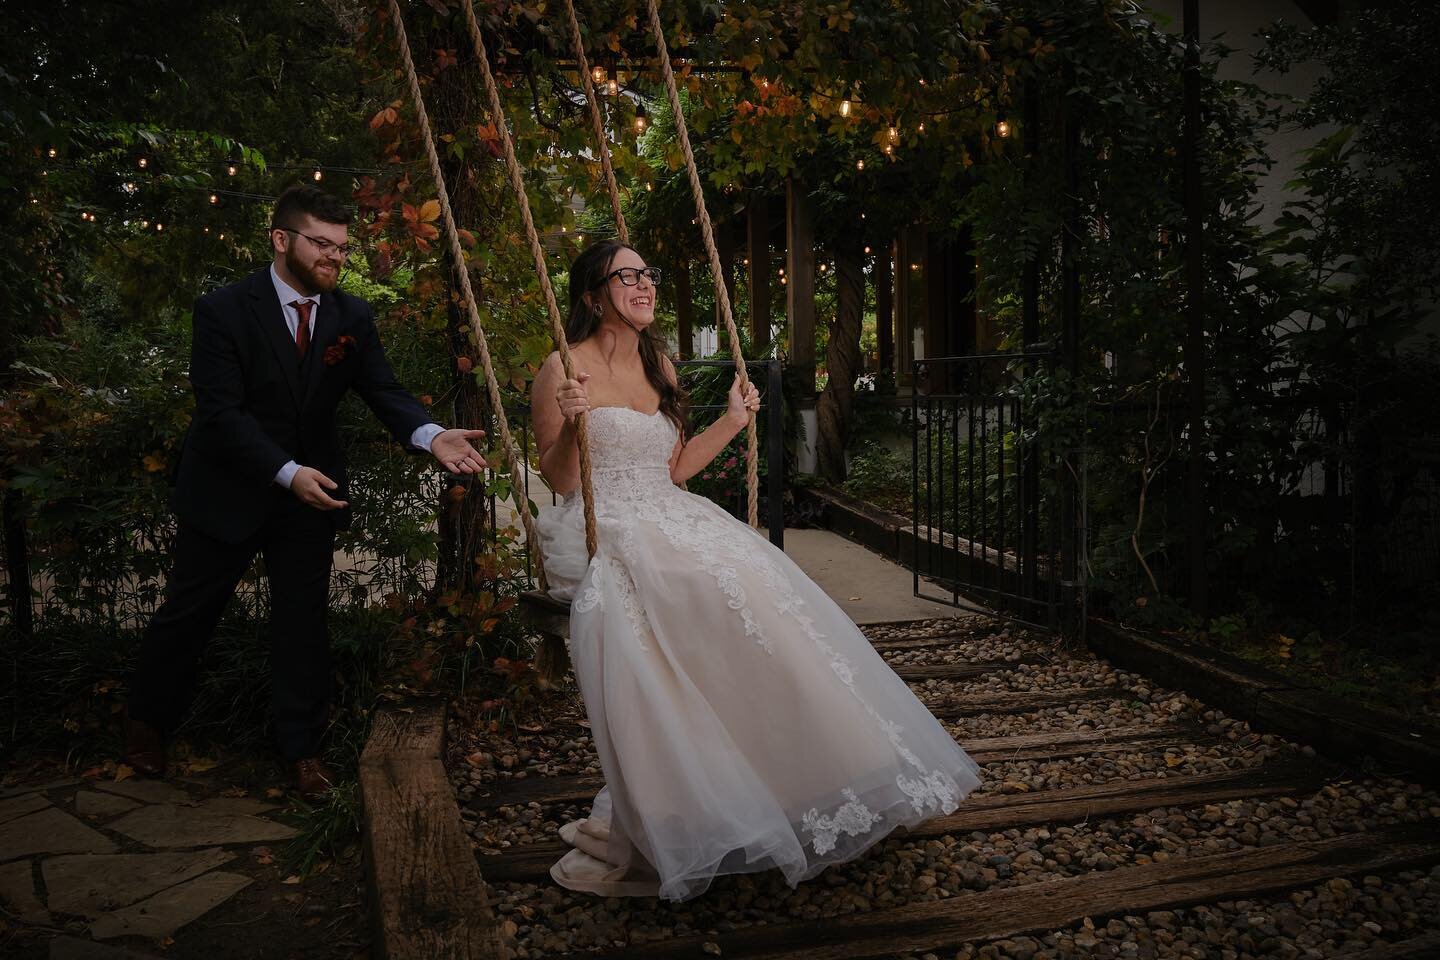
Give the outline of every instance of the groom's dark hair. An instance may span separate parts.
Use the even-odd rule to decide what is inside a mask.
[[[272,215],[271,229],[293,229],[300,215],[307,214],[322,222],[347,225],[352,221],[350,211],[334,196],[318,188],[302,184],[297,184],[288,188],[277,198]]]

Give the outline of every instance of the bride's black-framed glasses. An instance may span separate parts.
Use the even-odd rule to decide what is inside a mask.
[[[638,285],[641,276],[645,277],[652,286],[658,286],[662,278],[662,274],[659,268],[653,267],[639,268],[623,267],[612,271],[603,278],[597,286],[607,283],[611,278],[618,277],[623,285],[631,287]]]

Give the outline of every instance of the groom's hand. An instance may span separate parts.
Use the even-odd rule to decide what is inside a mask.
[[[290,488],[297,498],[306,504],[317,509],[328,511],[347,507],[349,502],[333,499],[325,492],[338,489],[338,485],[321,472],[313,468],[301,466],[293,477]]]
[[[431,453],[442,466],[452,473],[463,474],[473,474],[481,472],[487,465],[480,453],[469,442],[486,436],[485,430],[471,429],[447,429],[436,435],[431,444]]]

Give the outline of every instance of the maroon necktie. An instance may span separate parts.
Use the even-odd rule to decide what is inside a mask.
[[[313,303],[309,300],[298,300],[289,304],[297,310],[298,318],[296,333],[296,345],[299,355],[303,359],[307,351],[311,339],[310,326],[310,313]]]

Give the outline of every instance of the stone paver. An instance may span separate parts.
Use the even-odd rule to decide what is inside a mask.
[[[50,806],[50,801],[40,793],[27,793],[0,800],[0,823],[4,823],[17,818]]]
[[[122,936],[138,936],[161,940],[224,901],[252,882],[250,877],[234,873],[212,872],[163,891],[150,898],[118,911],[102,916],[91,925],[91,934],[98,939],[110,939]]]
[[[145,803],[172,804],[188,804],[192,802],[190,796],[182,789],[159,781],[138,779],[129,779],[121,781],[102,781],[95,784],[98,789]]]
[[[152,955],[141,954],[121,948],[104,945],[73,937],[63,936],[50,940],[49,960],[152,960]]]
[[[43,860],[42,868],[50,909],[55,912],[79,915],[94,919],[107,912],[124,907],[167,888],[191,879],[234,859],[234,854],[217,848],[189,853],[160,853],[62,856]]]
[[[219,812],[244,815],[259,815],[277,812],[284,808],[273,803],[249,797],[216,797],[203,801],[199,809],[212,812]]]
[[[75,809],[77,814],[91,819],[102,820],[109,819],[131,811],[141,806],[139,802],[111,794],[85,790],[77,792],[75,799]]]
[[[75,817],[56,808],[52,807],[0,824],[0,862],[45,853],[53,854],[70,853],[111,853],[116,848],[113,842]]]
[[[152,847],[166,849],[268,842],[290,838],[297,832],[291,827],[247,815],[167,804],[155,804],[135,811],[110,824],[108,828]]]
[[[51,918],[44,904],[37,898],[30,860],[21,860],[0,866],[0,899],[9,911],[25,923],[48,924]]]
[[[80,783],[79,779],[72,777],[66,777],[46,782],[36,783],[19,783],[0,789],[0,798],[9,798],[24,793],[46,793],[51,790],[75,785]]]

